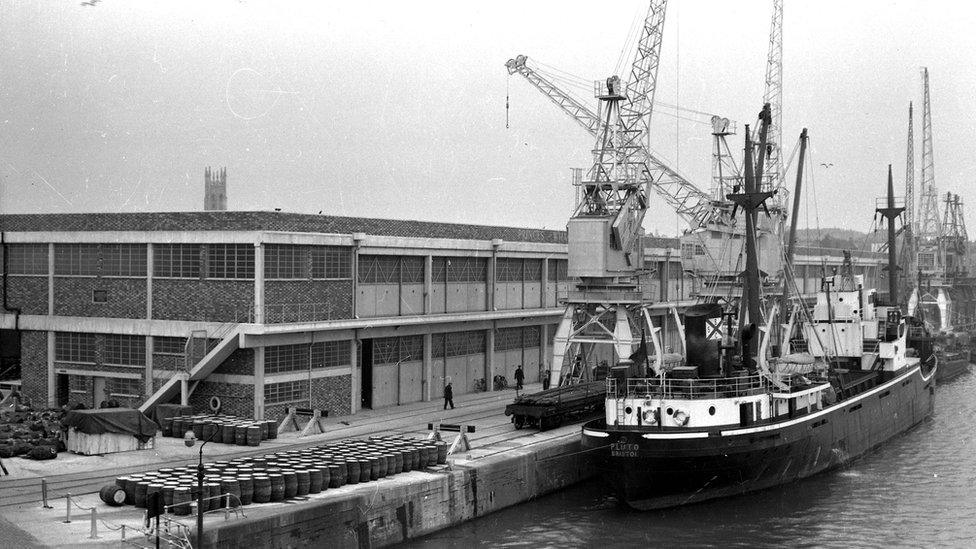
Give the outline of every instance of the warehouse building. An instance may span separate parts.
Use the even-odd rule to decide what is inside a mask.
[[[27,215],[0,215],[4,247],[4,307],[0,321],[6,377],[19,379],[23,394],[37,403],[98,405],[112,399],[130,407],[185,399],[201,411],[218,402],[222,413],[279,420],[288,406],[319,408],[333,415],[440,398],[449,380],[456,395],[493,389],[496,375],[511,383],[516,366],[523,365],[527,381],[538,381],[548,367],[554,329],[562,314],[558,298],[568,290],[566,236],[562,231],[269,212],[210,211],[175,213]],[[701,279],[682,269],[678,239],[647,238],[644,255],[649,275],[645,290],[651,300],[690,300],[701,288]],[[825,261],[839,265],[840,255],[800,255],[804,290],[811,291]],[[859,268],[876,280],[879,258],[861,258]],[[677,330],[665,329],[665,343],[673,345]]]

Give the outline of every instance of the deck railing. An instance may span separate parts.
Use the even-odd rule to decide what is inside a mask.
[[[688,379],[661,377],[645,378],[630,378],[623,380],[607,378],[607,393],[609,397],[620,398],[624,397],[635,398],[689,398],[693,399],[724,398],[752,395],[768,390],[769,383],[763,376],[757,374],[741,376],[707,379]]]

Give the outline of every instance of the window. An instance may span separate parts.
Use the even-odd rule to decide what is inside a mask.
[[[304,246],[288,245],[272,245],[265,245],[265,263],[264,270],[266,279],[308,279],[308,248]]]
[[[146,360],[146,344],[144,336],[138,336],[114,334],[105,335],[104,364],[127,366],[145,366]]]
[[[307,392],[308,386],[307,381],[292,381],[286,382],[265,384],[264,389],[264,399],[266,405],[273,404],[307,400]]]
[[[539,282],[542,278],[542,261],[535,259],[526,259],[524,262],[524,280],[530,282]]]
[[[511,259],[501,258],[496,261],[496,280],[502,282],[521,282],[523,279],[523,261],[520,259]]]
[[[162,278],[199,278],[201,270],[200,246],[193,244],[155,244],[153,248],[154,263],[153,268],[153,275]]]
[[[101,274],[105,276],[140,277],[145,276],[147,271],[146,264],[146,246],[139,244],[100,244],[99,249],[99,257],[101,261]]]
[[[146,275],[146,254],[144,245],[134,244],[56,244],[55,249],[55,274],[59,275],[80,276],[100,276],[142,277]]]
[[[444,334],[444,357],[452,357],[479,354],[485,352],[485,333],[481,331],[471,331],[469,332],[457,332]]]
[[[401,283],[422,284],[424,281],[424,266],[425,260],[421,257],[400,257],[401,267]]]
[[[244,279],[253,278],[254,272],[254,246],[250,244],[210,244],[208,248],[207,276],[211,278],[226,279]]]
[[[169,354],[183,356],[185,352],[186,340],[185,338],[177,337],[167,337],[155,336],[153,339],[153,354]]]
[[[680,254],[682,259],[692,259],[695,254],[695,244],[691,243],[680,243]]]
[[[454,283],[467,282],[485,282],[487,279],[487,258],[465,257],[450,257],[448,258],[435,258],[432,274],[435,282],[450,282]]]
[[[75,333],[57,332],[55,335],[55,359],[59,361],[87,363],[95,363],[95,335],[88,333]]]
[[[125,397],[140,397],[142,394],[143,383],[141,379],[119,378],[107,378],[106,389],[110,396]]]
[[[98,244],[55,244],[55,275],[95,276],[98,274]]]
[[[696,244],[694,248],[696,252],[694,252],[696,256],[702,256],[707,255],[703,246],[699,244]]]
[[[295,345],[272,346],[266,347],[265,356],[265,373],[269,374],[308,370],[310,365],[309,360],[309,348],[308,344],[297,344]]]
[[[92,304],[104,304],[108,302],[108,294],[107,290],[101,289],[92,289]]]
[[[394,364],[398,362],[413,361],[418,361],[422,360],[423,354],[423,336],[410,336],[406,337],[379,338],[374,340],[373,347],[373,364]]]
[[[351,249],[339,247],[313,246],[310,248],[312,275],[312,279],[350,279],[352,270],[351,267]]]
[[[919,252],[918,255],[918,265],[919,269],[927,270],[931,270],[935,269],[935,254],[930,252]]]
[[[505,328],[496,330],[494,348],[498,351],[521,349],[523,345],[523,330],[519,327],[514,328]]]
[[[567,260],[557,259],[550,259],[549,261],[548,280],[553,282],[560,281],[565,281],[567,278],[567,272],[568,264]]]
[[[366,284],[397,284],[400,280],[400,263],[399,258],[392,256],[379,256],[361,255],[359,258],[359,282]]]
[[[313,368],[347,366],[351,364],[350,355],[350,344],[346,341],[333,341],[312,344],[311,357]]]
[[[540,327],[536,326],[529,326],[525,327],[504,328],[496,331],[495,340],[495,350],[499,351],[538,347],[540,340]]]
[[[8,244],[6,247],[7,272],[12,275],[44,275],[48,274],[48,245],[44,244]]]

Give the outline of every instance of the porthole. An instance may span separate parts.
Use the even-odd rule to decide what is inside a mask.
[[[709,414],[710,415],[714,416],[716,412],[716,410],[715,406],[710,406],[708,410]]]
[[[630,415],[633,411],[632,407],[628,406],[625,409],[625,413],[629,415],[629,413]]]
[[[669,415],[673,415],[674,412],[672,408],[671,409],[670,407],[666,409],[666,414]]]

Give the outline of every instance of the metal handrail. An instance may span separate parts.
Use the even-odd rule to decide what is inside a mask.
[[[628,378],[622,388],[616,379],[607,378],[607,395],[616,398],[627,397],[642,398],[659,397],[668,398],[675,397],[696,399],[711,398],[723,398],[753,395],[768,390],[769,382],[763,375],[756,375],[703,379],[689,379],[661,377],[643,378]]]

